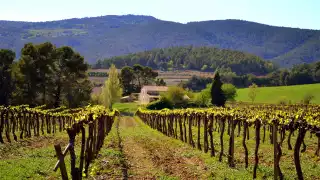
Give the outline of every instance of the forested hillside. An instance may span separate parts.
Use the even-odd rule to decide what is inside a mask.
[[[58,46],[70,46],[82,54],[89,63],[94,63],[99,59],[139,52],[156,48],[165,48],[179,46],[187,46],[192,45],[196,47],[205,46],[236,50],[254,54],[264,59],[271,60],[283,67],[289,67],[293,65],[305,62],[309,63],[320,59],[320,31],[270,26],[251,22],[236,20],[221,20],[215,21],[195,22],[184,24],[159,20],[150,16],[143,16],[127,15],[123,16],[105,16],[89,18],[63,20],[59,21],[34,23],[32,22],[22,22],[0,21],[0,48],[15,50],[19,58],[20,50],[26,42],[40,43],[49,41]]]
[[[114,57],[101,61],[99,60],[95,66],[95,68],[109,68],[111,64],[115,64],[117,68],[121,68],[125,66],[133,66],[134,64],[138,64],[150,67],[154,69],[166,70],[183,69],[188,69],[206,71],[213,71],[218,68],[223,69],[234,72],[239,75],[246,74],[250,73],[258,75],[263,75],[268,73],[275,69],[274,65],[271,62],[263,60],[257,56],[237,51],[228,50],[215,48],[203,47],[196,48],[196,47],[189,46],[187,47],[175,47],[171,48],[159,49],[121,56]]]

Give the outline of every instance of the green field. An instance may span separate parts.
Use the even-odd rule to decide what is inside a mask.
[[[255,103],[279,103],[280,100],[285,99],[288,101],[291,101],[291,103],[297,103],[301,101],[304,97],[306,94],[310,94],[314,96],[314,99],[310,102],[316,104],[320,104],[320,84],[310,84],[308,85],[299,85],[291,86],[269,87],[262,87],[258,88],[257,97],[256,95]],[[243,89],[238,89],[237,94],[236,101],[248,102],[252,102],[251,101],[248,95],[249,90],[250,89],[247,88]]]
[[[113,105],[113,109],[114,108],[118,110],[122,113],[130,113],[132,114],[136,112],[138,108],[138,103],[133,102],[131,103],[116,103]]]

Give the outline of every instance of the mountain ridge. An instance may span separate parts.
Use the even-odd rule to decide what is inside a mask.
[[[218,20],[196,21],[185,23],[181,23],[161,20],[152,16],[138,15],[111,15],[105,16],[78,18],[74,18],[62,20],[39,22],[0,21],[0,48],[12,49],[19,55],[20,50],[25,43],[29,42],[38,43],[50,41],[58,46],[66,45],[71,46],[85,57],[89,63],[95,63],[98,59],[102,59],[111,57],[150,50],[156,48],[165,48],[177,46],[187,46],[192,45],[196,47],[204,46],[235,50],[253,54],[274,62],[278,64],[282,67],[290,67],[295,64],[310,63],[320,59],[320,30],[315,30],[287,27],[282,27],[242,20],[231,19],[227,20]]]
[[[154,17],[155,16],[147,15],[127,14],[123,14],[125,15],[108,15],[92,16],[88,16],[76,18],[70,18],[54,20],[40,21],[32,21],[12,20],[8,20],[0,19],[0,23],[1,21],[8,22],[29,23],[49,23],[63,21],[72,20],[76,20],[89,19],[96,18],[115,17],[126,17],[130,16],[137,17],[148,17],[152,18],[156,20],[171,22],[181,24],[185,24],[202,22],[206,22],[225,21],[240,21],[252,23],[262,25],[273,27],[286,28],[296,29],[305,30],[313,30],[320,31],[320,29],[312,29],[296,27],[282,26],[267,24],[260,22],[251,21],[242,19],[221,19],[211,20],[193,21],[189,21],[185,23],[180,22],[176,21],[166,20]]]

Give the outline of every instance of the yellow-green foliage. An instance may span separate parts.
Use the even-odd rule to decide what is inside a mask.
[[[102,89],[102,94],[101,94],[103,105],[109,108],[110,107],[112,107],[112,105],[120,100],[122,94],[122,90],[118,75],[118,72],[114,64],[112,64],[108,72],[108,78],[105,83],[104,87]]]

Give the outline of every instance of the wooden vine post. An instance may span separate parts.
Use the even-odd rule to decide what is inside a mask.
[[[229,150],[228,161],[229,167],[235,167],[234,158],[234,134],[235,128],[237,124],[237,120],[235,120],[232,116],[230,119],[230,124],[229,122],[230,128],[230,133],[229,146]]]
[[[304,180],[300,162],[300,148],[303,140],[305,136],[306,132],[305,125],[304,127],[303,122],[301,122],[300,125],[298,133],[297,141],[296,141],[294,149],[294,161],[298,178],[300,180]]]
[[[221,163],[224,149],[223,141],[223,137],[225,129],[225,119],[222,117],[220,121],[221,125],[220,124],[221,129],[220,134],[220,139],[221,149],[219,157],[219,160]]]
[[[197,148],[200,150],[202,150],[200,141],[201,137],[201,133],[200,132],[201,128],[200,124],[201,126],[201,115],[199,114],[197,114],[197,118],[198,116],[197,121],[198,127],[198,131],[197,136],[198,134],[197,139]]]
[[[261,124],[260,120],[256,120],[255,123],[255,128],[256,140],[255,153],[254,151],[255,155],[255,162],[253,172],[253,179],[256,179],[257,175],[256,174],[258,166],[259,161],[258,152],[259,147],[260,143],[260,128]]]
[[[244,121],[243,124],[244,125],[243,132],[243,138],[242,143],[244,148],[245,160],[245,168],[248,168],[248,149],[246,145],[246,138],[248,126],[248,122]]]
[[[81,134],[82,134],[81,138],[82,136],[81,141],[81,145],[80,160],[79,172],[80,174],[80,179],[82,179],[82,173],[84,164],[85,156],[85,149],[86,145],[85,147],[86,142],[85,135],[85,127],[84,129],[83,124],[81,124]]]
[[[208,151],[208,147],[209,149],[208,144],[208,118],[206,114],[204,114],[204,119],[203,117],[204,125],[204,152],[207,153]]]
[[[277,136],[278,132],[278,126],[276,121],[273,121],[273,130],[272,134],[273,132],[272,138],[273,136],[273,140],[274,156],[274,179],[277,180],[279,176],[278,165],[279,167],[278,156],[277,158],[278,154],[278,140]]]
[[[54,170],[55,172],[59,167],[61,174],[61,176],[63,180],[68,180],[68,176],[64,160],[64,158],[69,148],[69,144],[63,153],[61,150],[61,148],[60,144],[56,144],[58,145],[54,145],[54,146],[58,160],[58,162],[55,167]]]
[[[214,122],[213,115],[210,115],[209,121],[210,121],[209,125],[209,129],[208,131],[210,138],[210,140],[211,154],[209,155],[214,156],[215,156],[215,151],[213,139],[213,124]]]
[[[188,123],[188,127],[189,131],[188,129],[189,135],[189,144],[193,147],[195,147],[192,134],[192,121],[194,118],[195,120],[194,115],[188,115],[189,122]]]

